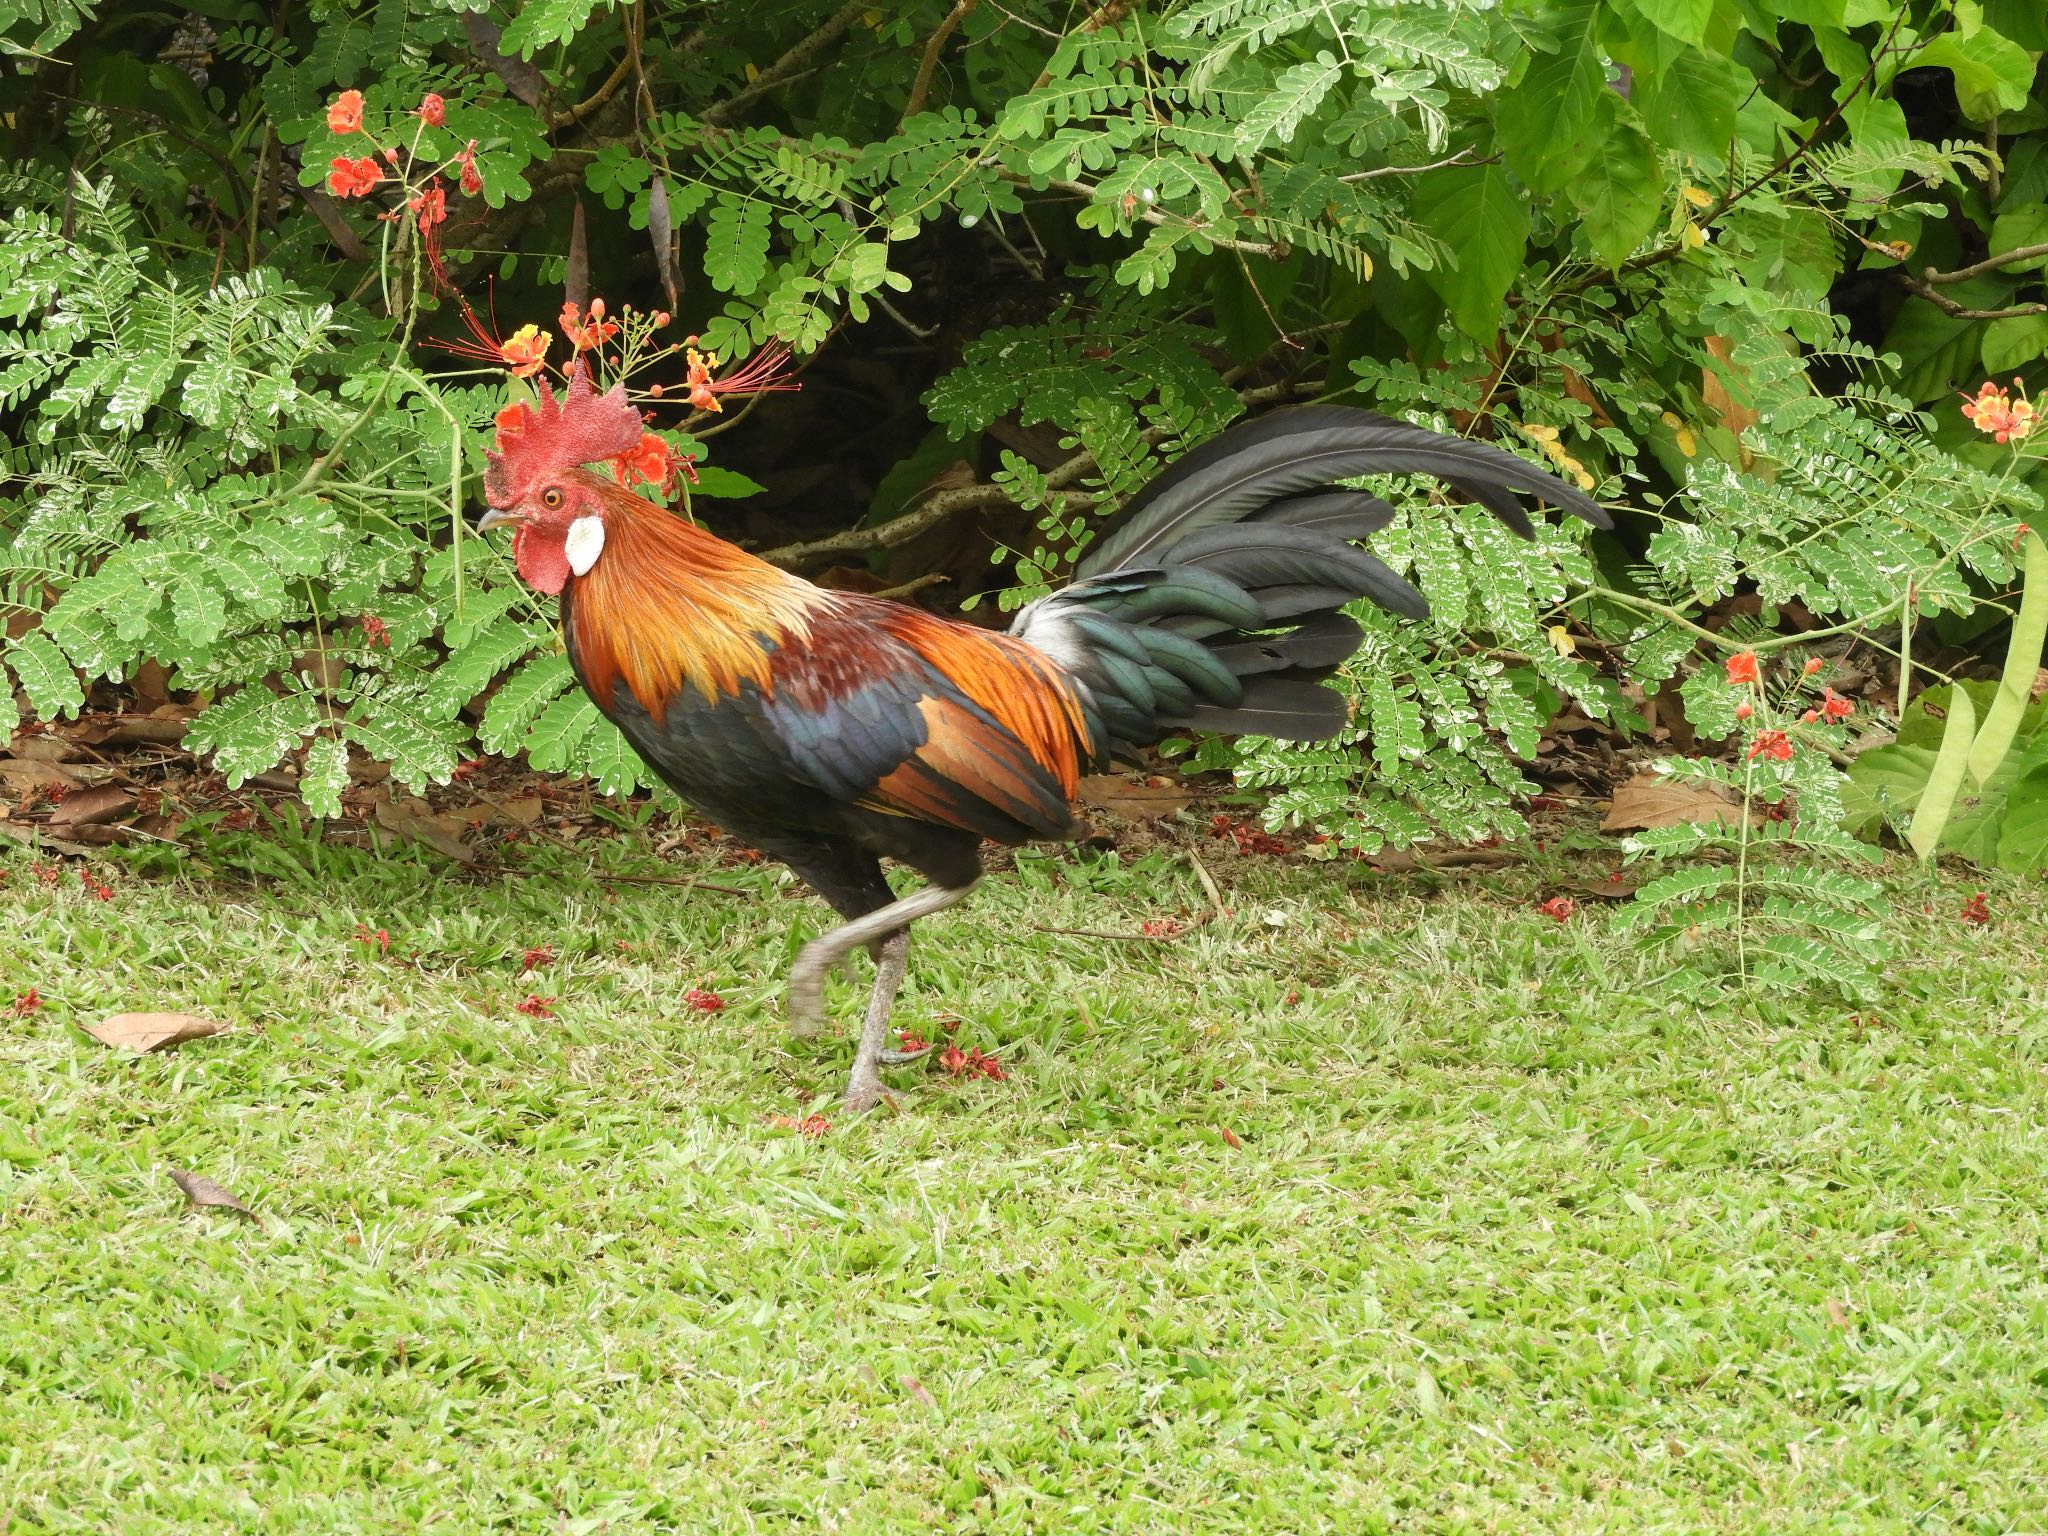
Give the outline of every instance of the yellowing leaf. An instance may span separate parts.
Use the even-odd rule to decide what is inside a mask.
[[[223,1032],[227,1026],[214,1020],[184,1013],[125,1013],[112,1016],[97,1025],[81,1026],[86,1033],[108,1046],[148,1052],[171,1048],[188,1041]]]
[[[1555,651],[1561,656],[1570,656],[1576,654],[1576,643],[1566,626],[1559,624],[1550,626],[1546,630],[1547,638]]]
[[[745,64],[744,69],[745,77],[750,84],[758,79],[760,72],[758,67],[750,61]]]
[[[1682,189],[1682,197],[1694,207],[1704,208],[1712,206],[1714,199],[1712,195],[1700,188],[1688,185]]]
[[[1685,248],[1695,250],[1703,248],[1706,243],[1705,236],[1697,225],[1688,221],[1681,235],[1681,242]]]

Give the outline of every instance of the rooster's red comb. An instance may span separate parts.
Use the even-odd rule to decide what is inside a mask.
[[[582,464],[613,458],[638,446],[643,430],[641,414],[628,402],[623,384],[601,395],[594,390],[587,367],[580,362],[574,365],[567,394],[559,402],[546,378],[537,379],[538,405],[515,404],[498,413],[495,451],[488,451],[484,484],[487,499],[492,506],[509,507],[524,499],[539,479]]]

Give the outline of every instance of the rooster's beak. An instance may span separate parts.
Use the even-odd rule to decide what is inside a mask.
[[[516,521],[516,514],[506,509],[490,507],[479,520],[476,526],[477,531],[481,533],[498,526],[510,524]]]

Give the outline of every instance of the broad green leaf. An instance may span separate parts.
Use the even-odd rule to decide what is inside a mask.
[[[1597,257],[1611,269],[1618,269],[1654,228],[1664,208],[1662,167],[1654,144],[1611,92],[1602,102],[1599,120],[1613,123],[1605,144],[1570,182],[1570,192],[1582,215],[1582,228]]]
[[[1996,375],[2009,373],[2048,353],[2048,314],[2008,316],[1985,324],[1981,350],[1981,358],[1985,372]]]
[[[2001,212],[1994,221],[1989,238],[1990,251],[1995,254],[2019,249],[2048,245],[2048,203],[2037,203]],[[1999,270],[2011,274],[2048,270],[2048,253],[2027,260],[2009,264]]]
[[[2034,769],[2020,778],[2010,791],[1996,850],[1996,860],[1999,867],[2023,875],[2048,867],[2048,765]]]
[[[695,469],[695,480],[690,487],[690,495],[714,498],[742,498],[761,494],[764,489],[758,482],[737,471],[717,466],[700,466]]]
[[[2023,47],[1989,27],[1980,25],[1966,32],[1961,26],[1932,38],[1911,58],[1914,68],[1941,67],[1951,71],[1958,103],[1965,117],[1981,124],[2000,114],[2019,111],[2028,105],[2036,70],[2034,59]],[[1977,9],[1963,0],[1957,11]]]
[[[1558,51],[1534,54],[1522,80],[1497,98],[1495,117],[1502,150],[1510,166],[1533,185],[1546,190],[1562,184],[1594,151],[1595,110],[1606,82],[1606,70],[1596,43],[1596,27],[1601,12],[1596,0],[1573,0],[1557,12]]]
[[[1661,148],[1681,151],[1711,165],[1724,165],[1736,130],[1737,110],[1744,97],[1757,88],[1756,78],[1734,61],[1691,48],[1682,48],[1657,75],[1638,76],[1635,101],[1652,136]]]
[[[1529,229],[1529,213],[1504,170],[1495,165],[1435,172],[1419,180],[1416,197],[1417,208],[1456,255],[1456,268],[1428,273],[1427,279],[1445,301],[1461,331],[1485,341],[1499,331],[1501,302],[1523,265]]]
[[[1627,6],[1662,31],[1687,44],[1698,45],[1703,42],[1714,13],[1716,0],[1625,0]]]

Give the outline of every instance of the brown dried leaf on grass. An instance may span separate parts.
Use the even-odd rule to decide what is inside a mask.
[[[140,1012],[116,1014],[96,1025],[79,1026],[89,1035],[110,1047],[130,1049],[145,1053],[173,1048],[189,1041],[225,1032],[228,1025],[204,1017],[182,1013]]]
[[[426,801],[413,797],[394,798],[380,790],[370,798],[375,818],[380,826],[401,836],[422,843],[459,862],[470,863],[473,857],[458,831],[434,813]]]
[[[255,1212],[224,1186],[206,1177],[179,1168],[169,1168],[169,1176],[185,1195],[190,1206],[196,1208],[221,1208],[233,1210],[253,1221],[259,1219]]]
[[[1741,814],[1737,805],[1711,784],[1678,780],[1652,772],[1639,773],[1616,788],[1601,831],[1650,830],[1691,823],[1736,824]]]
[[[1084,804],[1129,820],[1153,820],[1178,813],[1190,804],[1190,797],[1176,785],[1135,784],[1119,775],[1089,775],[1080,780],[1079,797]]]
[[[48,823],[52,828],[94,826],[122,819],[135,807],[135,795],[127,788],[114,784],[103,784],[78,790],[66,796],[49,814]]]

